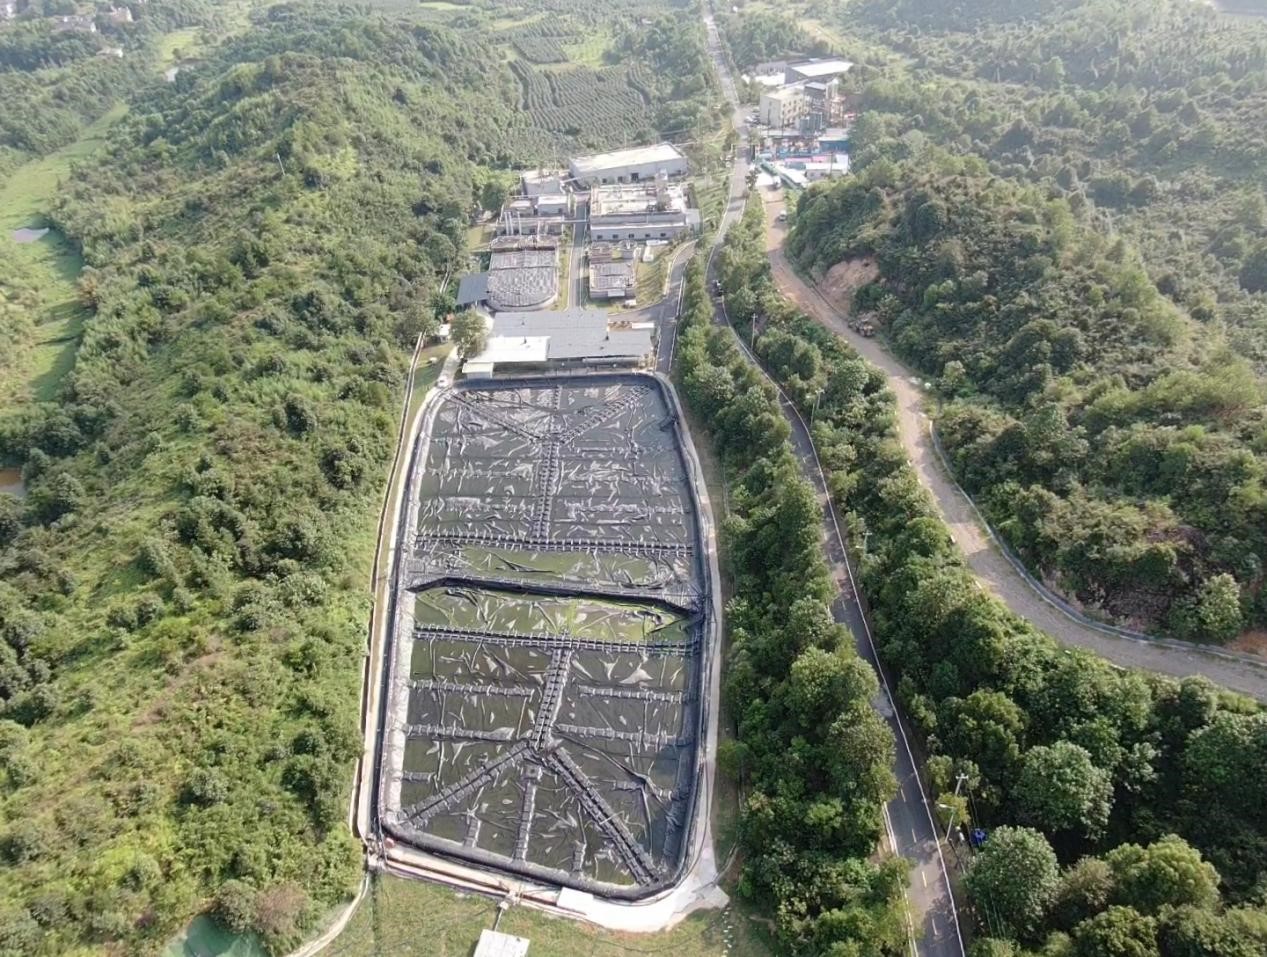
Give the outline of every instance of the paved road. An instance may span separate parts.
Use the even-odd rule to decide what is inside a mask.
[[[569,249],[568,292],[568,308],[577,308],[585,303],[585,289],[583,249],[588,237],[588,200],[583,202],[577,201],[575,208],[576,222],[571,226],[572,238]]]
[[[656,369],[666,376],[670,375],[680,319],[680,309],[685,271],[696,246],[693,242],[678,251],[671,266],[667,294],[662,300],[643,311],[645,317],[655,321],[657,330],[656,355]]]
[[[912,862],[911,882],[906,891],[909,919],[912,923],[912,950],[924,957],[964,957],[964,948],[951,888],[937,832],[904,721],[893,702],[887,674],[881,666],[858,595],[839,522],[806,424],[793,404],[780,390],[780,405],[792,430],[793,448],[807,478],[812,482],[823,510],[823,527],[828,557],[839,591],[831,609],[835,620],[846,625],[854,637],[859,654],[875,668],[883,686],[874,706],[892,730],[896,743],[895,773],[900,790],[884,809],[884,820],[890,845],[896,853]],[[742,215],[745,202],[747,137],[732,80],[722,55],[713,17],[706,13],[705,22],[709,45],[725,94],[735,111],[734,122],[740,134],[728,203],[718,230],[716,242],[720,242],[729,226]],[[715,303],[714,318],[720,324],[730,324],[722,303]],[[760,364],[742,340],[737,341],[753,363]],[[709,280],[713,278],[713,255],[709,253]]]
[[[812,317],[841,336],[867,360],[885,373],[897,400],[899,438],[922,484],[929,489],[954,539],[978,579],[1009,608],[1064,644],[1092,650],[1119,666],[1151,671],[1176,677],[1202,675],[1219,684],[1267,702],[1267,661],[1259,663],[1221,655],[1217,649],[1157,643],[1105,633],[1068,617],[1044,599],[1005,558],[978,521],[974,509],[942,467],[929,435],[929,420],[923,409],[923,392],[913,371],[899,361],[876,340],[864,338],[848,328],[845,314],[792,270],[781,249],[787,228],[775,221],[782,202],[767,202],[767,246],[776,281],[781,291]]]

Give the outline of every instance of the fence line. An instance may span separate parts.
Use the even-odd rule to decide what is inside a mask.
[[[1063,615],[1076,623],[1111,636],[1139,642],[1145,642],[1181,651],[1193,652],[1236,662],[1250,664],[1260,668],[1267,668],[1267,661],[1256,655],[1232,651],[1208,645],[1157,636],[1110,624],[1087,616],[1032,575],[1021,559],[985,517],[972,497],[959,483],[933,423],[930,418],[928,432],[934,449],[948,479],[970,507],[978,522],[1006,560],[1038,596],[1042,600]]]

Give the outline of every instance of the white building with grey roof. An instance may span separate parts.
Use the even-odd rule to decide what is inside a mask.
[[[653,348],[653,322],[639,320],[613,321],[606,310],[591,308],[570,308],[544,312],[499,312],[492,319],[484,352],[467,360],[464,369],[481,376],[500,371],[510,373],[559,368],[593,366],[626,368],[640,366],[649,359]]]
[[[673,240],[684,233],[698,231],[700,223],[699,210],[689,208],[684,188],[662,176],[651,182],[593,187],[589,194],[588,221],[591,240],[595,242],[644,242],[650,240]]]
[[[661,143],[651,146],[638,147],[571,159],[570,170],[572,179],[581,186],[592,186],[653,180],[662,175],[671,178],[685,176],[690,168],[684,156],[670,143]]]

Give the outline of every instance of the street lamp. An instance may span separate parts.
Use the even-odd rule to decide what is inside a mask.
[[[811,430],[813,424],[817,409],[824,390],[820,387],[815,394],[815,402],[811,412],[810,424]]]
[[[953,806],[938,802],[937,805],[938,808],[949,812],[949,819],[947,827],[945,839],[946,843],[950,843],[950,835],[954,825],[954,819],[957,809]],[[954,797],[958,798],[962,785],[967,779],[967,775],[963,773],[959,773],[956,778],[956,786],[954,792]]]

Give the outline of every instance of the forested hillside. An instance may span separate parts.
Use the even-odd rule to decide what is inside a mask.
[[[0,101],[6,105],[0,113],[0,183],[15,166],[72,142],[86,124],[101,115],[112,103],[129,97],[136,89],[161,80],[154,68],[155,56],[154,42],[159,35],[178,28],[215,23],[220,18],[215,5],[204,0],[156,0],[151,4],[137,4],[135,22],[114,24],[103,19],[99,32],[54,32],[52,20],[40,15],[42,7],[0,30]],[[123,50],[123,57],[98,55],[114,46]]]
[[[879,371],[865,363],[842,340],[790,306],[774,287],[765,253],[761,205],[754,202],[728,238],[719,266],[728,310],[740,336],[754,336],[756,352],[814,426],[814,441],[854,543],[866,542],[860,573],[881,655],[894,675],[903,707],[931,755],[926,768],[939,813],[954,807],[954,823],[986,829],[989,838],[977,854],[958,843],[948,862],[964,865],[969,917],[978,929],[973,955],[1075,957],[1250,957],[1267,949],[1264,878],[1267,873],[1267,821],[1260,798],[1267,786],[1267,715],[1251,702],[1221,692],[1202,679],[1174,680],[1116,668],[1086,652],[1060,647],[977,586],[896,440],[894,400]],[[760,419],[747,427],[752,448],[764,448],[768,426]],[[889,195],[866,173],[855,189]],[[942,160],[940,175],[956,173],[954,161]],[[703,382],[718,374],[697,372]]]
[[[74,364],[52,401],[9,407],[0,416],[0,464],[21,464],[28,497],[0,499],[0,953],[154,953],[190,915],[208,908],[233,930],[255,930],[275,952],[290,948],[356,884],[362,855],[345,822],[353,759],[360,751],[358,703],[369,601],[367,579],[408,358],[416,337],[450,309],[444,279],[464,263],[467,220],[499,166],[541,158],[524,149],[515,78],[480,31],[384,20],[361,9],[285,4],[271,7],[174,81],[140,89],[102,156],[65,183],[51,216],[84,253],[79,295],[90,314]],[[707,84],[680,105],[708,118]],[[703,49],[699,36],[673,37],[675,56]]]
[[[938,426],[962,481],[1021,555],[1054,587],[1120,623],[1220,643],[1267,621],[1262,583],[1267,547],[1267,420],[1263,376],[1267,369],[1267,296],[1258,272],[1267,262],[1267,205],[1263,192],[1267,115],[1267,30],[1255,22],[1228,20],[1199,4],[1070,2],[1062,5],[862,4],[852,21],[867,39],[907,55],[909,62],[861,68],[852,79],[862,113],[851,135],[858,181],[808,192],[800,206],[788,250],[801,267],[820,274],[842,259],[875,255],[882,280],[858,293],[857,308],[872,312],[899,352],[937,380],[943,400]]]

